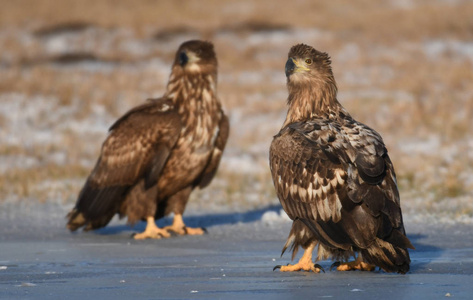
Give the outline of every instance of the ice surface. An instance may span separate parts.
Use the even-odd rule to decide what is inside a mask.
[[[326,269],[326,273],[317,274],[304,272],[290,273],[272,272],[274,265],[290,263],[290,253],[280,257],[280,252],[292,224],[282,217],[281,208],[273,207],[241,213],[226,213],[221,214],[189,212],[184,219],[191,226],[205,226],[209,233],[203,236],[174,237],[169,239],[137,241],[131,239],[131,233],[144,229],[144,223],[139,223],[133,229],[115,218],[107,228],[94,232],[70,234],[65,228],[64,215],[69,207],[59,204],[19,203],[0,204],[0,287],[2,298],[25,298],[44,299],[72,297],[80,291],[80,297],[107,298],[190,298],[261,299],[314,298],[336,298],[361,297],[365,299],[428,299],[444,297],[447,293],[458,299],[467,299],[473,292],[471,284],[473,277],[473,239],[470,226],[457,224],[449,225],[410,222],[406,223],[409,237],[417,249],[411,252],[411,270],[407,275],[387,274],[381,271],[369,272],[346,272],[328,271],[332,261],[318,262]]]

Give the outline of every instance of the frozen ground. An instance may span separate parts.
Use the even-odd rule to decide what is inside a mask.
[[[450,296],[459,300],[472,294],[473,204],[473,83],[472,28],[473,2],[444,0],[362,1],[285,1],[281,0],[197,1],[127,1],[73,0],[3,1],[0,19],[0,299],[88,298],[301,298],[393,298],[437,299]],[[271,271],[274,265],[288,263],[290,255],[278,257],[291,224],[281,215],[268,168],[268,150],[272,137],[280,128],[287,109],[284,64],[289,48],[300,41],[330,53],[339,90],[339,99],[355,118],[382,133],[396,168],[407,231],[418,250],[412,251],[412,272],[404,276],[376,272],[370,273],[283,274]],[[193,193],[185,214],[190,225],[208,227],[209,234],[202,237],[180,237],[167,240],[137,242],[129,238],[132,232],[144,229],[141,223],[133,230],[116,220],[106,229],[93,233],[70,234],[64,229],[66,212],[73,206],[78,193],[94,164],[108,128],[121,114],[150,97],[163,95],[175,49],[181,42],[195,38],[214,41],[219,61],[219,94],[231,123],[231,133],[217,177],[207,189]],[[321,262],[327,269],[331,262]]]
[[[206,226],[209,234],[199,237],[178,237],[162,240],[135,241],[129,237],[134,231],[144,229],[144,224],[139,224],[133,229],[124,225],[123,221],[114,220],[110,226],[97,232],[71,234],[64,229],[64,215],[69,207],[52,204],[34,205],[4,204],[0,208],[0,299],[62,299],[69,298],[128,299],[132,298],[147,299],[165,298],[180,299],[194,298],[247,299],[286,299],[306,297],[313,299],[323,298],[348,299],[440,299],[450,296],[454,299],[469,299],[473,293],[473,238],[471,225],[459,225],[431,224],[411,222],[406,224],[410,238],[417,249],[411,252],[412,263],[410,272],[406,275],[388,274],[380,271],[370,272],[337,272],[328,270],[332,262],[324,261],[320,264],[328,271],[324,274],[317,274],[300,272],[289,274],[271,271],[275,265],[289,263],[290,255],[279,256],[291,223],[279,214],[281,209],[277,206],[241,213],[213,213],[191,212],[186,220],[192,226]],[[170,221],[165,219],[160,225]]]

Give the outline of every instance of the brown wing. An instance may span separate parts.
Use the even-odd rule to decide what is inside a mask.
[[[165,99],[151,100],[145,104],[131,110],[112,125],[110,133],[103,144],[100,156],[97,163],[80,194],[76,206],[76,210],[82,213],[86,219],[98,218],[104,214],[115,213],[127,190],[139,180],[144,178],[146,189],[156,184],[161,171],[168,157],[171,150],[178,139],[181,128],[180,118],[174,110],[171,102]]]
[[[338,223],[342,217],[342,202],[348,202],[343,188],[346,184],[347,174],[346,168],[335,154],[328,155],[327,149],[320,143],[309,139],[296,129],[302,130],[301,124],[293,124],[281,131],[273,140],[270,150],[270,160],[271,170],[276,191],[283,207],[292,220],[301,219],[304,223],[308,222],[314,226],[321,227],[317,224]],[[336,248],[346,249],[350,247],[351,241],[345,232],[334,233],[332,229],[328,230],[314,229],[314,233],[319,235],[318,239]],[[320,137],[324,136],[321,131]]]
[[[229,121],[226,115],[221,111],[222,115],[221,119],[219,123],[217,135],[211,157],[206,167],[202,173],[198,180],[198,184],[201,189],[209,185],[214,176],[217,171],[225,146],[229,135]]]
[[[353,247],[364,249],[369,248],[379,238],[402,248],[412,247],[404,232],[394,171],[383,143],[378,134],[359,124],[353,124],[352,131],[359,131],[347,135],[343,126],[323,121],[313,120],[305,123],[294,123],[285,128],[274,138],[270,150],[270,161],[273,179],[279,199],[291,219],[299,219],[311,229],[320,241],[331,248],[346,249]]]

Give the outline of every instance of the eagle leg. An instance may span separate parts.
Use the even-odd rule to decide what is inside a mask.
[[[150,238],[153,239],[167,238],[171,236],[170,235],[169,232],[164,229],[159,228],[156,224],[155,221],[154,217],[150,216],[152,217],[147,217],[147,225],[144,231],[144,232],[136,234],[132,237],[137,240],[146,239]]]
[[[182,216],[182,214],[175,214],[172,225],[164,227],[163,229],[169,232],[170,230],[178,235],[202,235],[207,232],[205,228],[195,228],[187,227],[184,222]]]
[[[369,264],[362,261],[361,256],[359,254],[355,261],[349,262],[344,263],[336,262],[331,265],[330,270],[335,267],[339,271],[362,270],[360,271],[372,271],[375,269],[375,265]]]
[[[325,270],[318,264],[314,264],[312,261],[312,254],[314,249],[317,244],[316,242],[312,242],[309,246],[309,247],[305,249],[304,253],[300,260],[299,259],[298,263],[293,265],[289,264],[285,266],[279,266],[281,265],[276,266],[273,270],[280,269],[281,272],[290,272],[303,270],[306,271],[312,271],[315,273],[320,273],[322,270],[325,274]]]

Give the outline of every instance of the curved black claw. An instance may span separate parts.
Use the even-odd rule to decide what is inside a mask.
[[[208,230],[204,227],[201,227],[202,231],[203,229],[204,234],[208,234]]]
[[[276,265],[273,269],[274,272],[276,269],[279,269],[283,266],[279,265]]]
[[[331,272],[333,268],[336,268],[342,264],[338,261],[336,262],[335,262],[331,265],[330,270]]]
[[[320,265],[318,264],[314,264],[314,268],[317,268],[320,269],[324,274],[325,272],[324,268]]]

